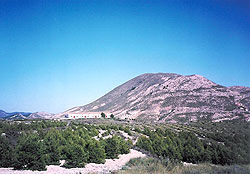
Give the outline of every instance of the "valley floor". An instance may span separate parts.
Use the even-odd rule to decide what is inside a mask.
[[[53,165],[51,165],[47,166],[47,171],[40,171],[22,170],[14,170],[11,168],[0,168],[0,174],[83,174],[94,173],[107,174],[112,172],[113,171],[121,169],[126,163],[130,161],[130,159],[137,158],[142,158],[146,156],[146,155],[141,152],[138,151],[133,149],[130,149],[130,153],[121,155],[119,155],[119,159],[107,159],[105,163],[106,164],[98,164],[90,163],[85,166],[85,168],[75,168],[67,169],[59,166]]]

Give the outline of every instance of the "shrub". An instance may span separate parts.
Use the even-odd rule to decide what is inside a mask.
[[[130,130],[130,127],[126,126],[124,130],[124,132],[128,133],[128,135],[132,136],[132,134]]]

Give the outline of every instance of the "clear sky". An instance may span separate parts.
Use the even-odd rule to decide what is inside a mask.
[[[186,75],[195,74],[200,74],[213,81],[222,85],[229,86],[237,85],[250,86],[250,0],[200,0],[192,1],[166,0],[162,1],[152,0],[137,1],[133,0],[105,0],[101,1],[87,0],[76,1],[72,0],[29,0],[0,0],[0,109],[7,111],[45,111],[55,113],[64,111],[74,106],[84,105],[102,96],[117,86],[138,75],[145,73],[154,73],[158,72],[175,73]]]

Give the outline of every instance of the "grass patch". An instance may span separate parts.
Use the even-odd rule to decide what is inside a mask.
[[[203,164],[184,166],[182,164],[174,163],[170,161],[166,162],[167,161],[162,161],[158,159],[152,158],[138,158],[136,159],[131,159],[122,170],[120,170],[113,173],[118,174],[250,174],[250,165],[234,165],[226,166],[207,164]]]

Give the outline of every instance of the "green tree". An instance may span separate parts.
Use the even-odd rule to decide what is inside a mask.
[[[113,138],[108,138],[104,140],[105,142],[105,149],[106,157],[109,159],[119,158],[118,157],[119,152],[120,154],[120,142],[118,136],[114,135],[116,136],[111,137]]]
[[[103,144],[105,145],[105,149],[106,157],[111,159],[118,158],[118,155],[121,154],[125,154],[129,153],[130,149],[131,145],[132,147],[132,142],[130,141],[126,141],[122,138],[117,136],[118,135],[115,135],[111,138],[105,139]]]
[[[106,114],[102,112],[101,115],[102,118],[106,118]]]
[[[136,146],[147,151],[151,152],[152,153],[153,152],[152,143],[150,139],[145,137],[146,136],[143,136],[139,137],[137,141]]]
[[[141,129],[139,127],[135,127],[134,130],[135,132],[142,133]]]
[[[0,158],[0,167],[11,167],[13,162],[13,155],[14,155],[12,146],[10,144],[6,138],[1,136],[0,137],[0,155],[1,153]]]
[[[212,158],[212,154],[213,155],[211,151],[212,151],[211,147],[209,146],[211,145],[209,145],[204,142],[204,154],[202,156],[202,161],[207,162],[211,162]]]
[[[101,146],[100,142],[97,141],[93,139],[93,140],[88,141],[88,142],[85,148],[89,155],[88,160],[88,162],[92,163],[96,163],[101,164],[99,163],[104,163],[105,161],[106,156],[104,147]]]
[[[128,126],[126,126],[124,130],[124,132],[128,133],[128,135],[132,136],[132,134],[130,130],[130,127]]]
[[[60,134],[57,130],[53,129],[52,129],[45,135],[44,140],[45,147],[46,159],[46,163],[49,164],[59,164],[60,157],[60,150],[59,145],[60,147],[60,141],[62,138]]]
[[[128,154],[130,151],[130,149],[132,146],[133,145],[132,140],[128,139],[126,142],[125,140],[120,138],[121,139],[120,142],[120,154]]]
[[[152,144],[153,152],[160,157],[160,156],[164,157],[168,157],[169,156],[168,153],[168,143],[167,145],[164,141],[164,138],[161,137],[156,134],[155,135],[153,139],[151,136],[150,140],[151,138]]]
[[[87,154],[84,150],[84,148],[77,144],[68,144],[64,147],[64,151],[66,155],[66,161],[64,165],[63,166],[67,168],[82,167],[84,167],[86,162],[87,162]]]
[[[202,161],[202,157],[204,154],[204,148],[203,144],[200,139],[199,139],[192,133],[182,132],[180,136],[182,138],[183,144],[183,160],[187,162],[196,163],[200,162]]]
[[[45,158],[44,151],[44,145],[37,134],[33,134],[26,136],[26,135],[21,137],[19,142],[18,143],[15,151],[16,155],[14,163],[14,169],[21,169],[40,170],[46,170]]]
[[[148,135],[146,136],[150,136],[151,135],[151,131],[148,127],[144,127],[143,134]]]

